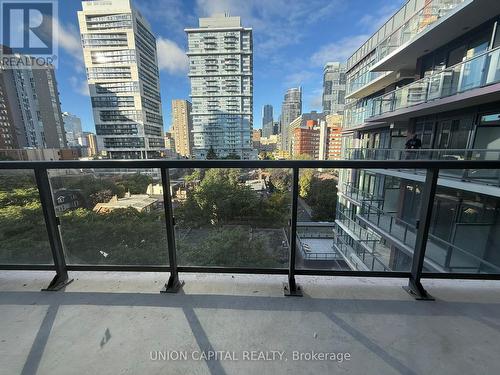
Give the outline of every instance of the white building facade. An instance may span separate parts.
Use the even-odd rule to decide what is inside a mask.
[[[130,0],[82,1],[83,11],[78,12],[83,51],[91,99],[99,149],[105,151],[108,157],[116,159],[158,158],[163,145],[163,120],[161,106],[156,44],[156,40],[148,23],[137,10],[133,8]]]
[[[205,159],[209,150],[213,148],[218,158],[231,156],[243,159],[256,159],[256,153],[252,148],[253,108],[253,52],[252,29],[242,27],[240,17],[230,17],[226,15],[216,15],[209,18],[200,18],[198,28],[185,28],[188,38],[189,75],[191,83],[192,112],[193,126],[193,153],[195,158]]]

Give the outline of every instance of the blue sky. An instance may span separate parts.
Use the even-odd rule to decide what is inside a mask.
[[[172,99],[189,99],[190,86],[187,76],[187,59],[185,55],[187,40],[183,28],[197,26],[198,18],[226,11],[235,16],[241,16],[243,25],[253,28],[254,42],[254,128],[261,128],[261,112],[263,104],[273,104],[275,119],[279,116],[284,90],[301,85],[303,89],[303,111],[321,110],[322,68],[327,61],[343,61],[393,13],[403,4],[404,0],[183,0],[134,0],[135,5],[149,21],[158,40],[158,51],[161,85],[161,94],[165,129],[170,128],[170,104]],[[95,132],[81,51],[77,17],[77,11],[81,9],[81,2],[77,0],[60,0],[58,24],[59,30],[59,64],[56,72],[63,111],[67,111],[80,116],[85,130]]]

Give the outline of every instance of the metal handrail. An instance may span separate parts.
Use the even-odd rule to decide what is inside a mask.
[[[54,269],[57,273],[49,288],[54,289],[61,288],[69,282],[67,271],[78,270],[100,271],[104,270],[131,271],[169,271],[171,275],[166,287],[166,291],[177,291],[181,285],[177,277],[178,272],[217,272],[263,274],[288,274],[287,294],[299,293],[299,289],[295,283],[295,274],[312,275],[329,275],[358,276],[364,274],[377,277],[410,277],[411,288],[419,285],[417,292],[422,293],[420,281],[425,253],[425,242],[428,236],[428,226],[422,224],[423,221],[430,222],[430,211],[428,207],[421,215],[416,244],[411,272],[390,272],[372,271],[368,272],[337,270],[295,269],[297,226],[298,193],[299,173],[301,168],[393,169],[404,168],[426,169],[427,173],[422,203],[430,208],[436,192],[437,178],[440,169],[500,169],[500,160],[462,160],[458,161],[442,160],[394,160],[333,160],[329,161],[305,160],[266,161],[262,160],[162,160],[104,160],[82,161],[0,161],[0,170],[33,170],[37,176],[36,183],[39,191],[54,264],[50,266],[45,266],[14,264],[0,265],[0,269]],[[290,169],[292,173],[292,197],[290,231],[289,261],[288,270],[281,268],[231,267],[205,267],[177,266],[173,211],[170,205],[172,198],[169,193],[168,184],[169,169],[175,168],[273,168]],[[48,176],[48,170],[67,169],[153,169],[161,170],[164,195],[167,239],[169,264],[164,266],[110,265],[67,265],[64,258],[65,254],[61,247],[62,240],[54,207],[53,196]],[[465,274],[449,273],[438,277],[500,279],[500,274]]]

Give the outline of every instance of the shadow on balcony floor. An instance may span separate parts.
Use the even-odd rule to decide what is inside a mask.
[[[187,282],[183,292],[176,295],[161,295],[157,292],[166,278],[165,274],[73,273],[75,280],[64,292],[38,292],[50,279],[53,273],[33,272],[2,272],[0,278],[0,374],[116,374],[120,373],[175,374],[328,374],[332,373],[371,374],[415,374],[496,373],[500,364],[498,357],[498,340],[500,336],[500,282],[426,280],[425,285],[438,300],[434,302],[418,302],[411,299],[400,287],[406,281],[395,279],[332,278],[304,277],[299,279],[307,295],[303,298],[284,298],[280,287],[283,277],[274,276],[218,275],[182,275]],[[350,360],[294,360],[294,352],[306,353],[321,352],[349,353]],[[188,360],[153,360],[159,352],[186,353]],[[264,351],[270,360],[244,361],[245,352]],[[226,357],[210,360],[197,360],[203,352],[207,353],[222,350],[218,355]],[[283,352],[282,360],[271,351]]]

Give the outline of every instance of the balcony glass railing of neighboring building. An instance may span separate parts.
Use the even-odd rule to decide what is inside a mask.
[[[348,148],[343,151],[343,157],[348,160],[500,160],[500,149],[390,149],[368,148]]]
[[[342,185],[341,192],[348,197],[358,202],[369,201],[373,205],[380,208],[383,204],[383,198],[369,193],[355,186],[350,182],[344,182]]]
[[[465,1],[463,0],[433,0],[431,1],[427,1],[425,6],[413,16],[409,19],[397,30],[377,46],[376,53],[375,62],[379,61],[406,43],[425,30],[430,26],[443,17],[459,5]]]
[[[341,227],[337,226],[335,230],[335,240],[334,245],[338,252],[340,252],[354,269],[362,271],[364,270],[388,272],[392,271],[375,255],[374,250],[367,247],[370,243],[374,247],[377,242],[373,241],[369,242],[365,242],[363,247],[360,242],[353,241],[349,235],[343,231]]]
[[[479,273],[500,272],[500,266],[492,263],[474,254],[475,250],[470,249],[466,250],[439,237],[430,232],[426,248],[426,267],[428,271],[449,272],[464,272]],[[359,216],[365,219],[376,227],[407,246],[410,250],[414,248],[417,236],[418,225],[407,222],[401,218],[396,216],[396,213],[386,212],[369,204],[369,202],[363,202]],[[449,262],[453,258],[453,263]]]
[[[351,160],[458,160],[475,160],[479,161],[490,160],[495,160],[500,161],[500,150],[494,149],[384,149],[362,148],[349,148],[344,150],[343,155],[344,159]],[[440,176],[458,178],[463,181],[500,186],[500,171],[494,170],[486,170],[468,169],[466,170],[441,170]],[[405,170],[417,174],[422,174],[422,171],[415,169]]]
[[[354,220],[350,218],[352,214],[350,210],[345,210],[339,209],[336,222],[337,224],[336,230],[335,247],[339,251],[346,257],[346,261],[352,264],[358,264],[358,262],[353,262],[352,255],[355,254],[364,264],[368,269],[372,270],[391,271],[388,265],[390,261],[390,249],[382,243],[381,237],[364,227]],[[353,234],[357,237],[355,241],[351,240]],[[350,236],[349,240],[346,236]]]
[[[387,74],[387,72],[378,72],[366,71],[352,79],[349,79],[346,86],[346,95],[349,95],[365,86],[369,83],[381,76]]]
[[[428,171],[418,199],[422,206],[429,205],[437,199],[437,175],[441,169],[500,170],[500,161],[496,160],[422,160],[291,160],[277,161],[211,160],[162,160],[37,161],[0,161],[0,270],[53,270],[56,275],[49,289],[63,288],[69,281],[68,271],[113,271],[170,272],[167,290],[174,291],[179,287],[178,273],[193,272],[268,274],[288,275],[288,292],[295,288],[295,275],[329,275],[360,276],[361,268],[344,269],[348,261],[336,258],[335,252],[344,254],[348,245],[365,266],[362,270],[368,276],[408,277],[418,281],[422,275],[426,245],[429,261],[441,264],[425,277],[474,278],[478,272],[483,278],[500,276],[498,256],[498,198],[491,197],[486,209],[479,209],[475,193],[465,209],[461,223],[485,238],[481,254],[470,251],[471,245],[459,239],[445,249],[434,241],[430,218],[424,214],[418,229],[378,209],[375,200],[364,200],[361,204],[347,203],[343,212],[341,198],[326,214],[337,212],[328,222],[302,225],[299,216],[316,217],[337,195],[320,196],[319,192],[336,190],[336,178],[329,178],[331,188],[320,190],[317,183],[335,170],[373,170],[422,169]],[[324,249],[316,262],[304,257],[299,242]],[[377,232],[379,227],[405,243],[405,253],[395,251],[384,233]],[[312,173],[310,190],[299,177],[301,171],[322,169],[323,176]],[[260,190],[244,184],[257,176],[266,182]],[[339,227],[351,238],[331,236],[333,227]],[[314,200],[309,199],[309,208],[301,202],[304,191],[309,191]],[[343,239],[346,244],[334,249],[335,241]],[[452,252],[451,263],[447,267],[448,253]],[[420,247],[417,237],[424,239]]]
[[[500,82],[500,47],[492,50],[482,53],[460,63],[445,69],[442,71],[428,76],[376,98],[372,107],[372,113],[367,117],[376,117],[381,115],[435,100],[451,96],[474,89]]]

